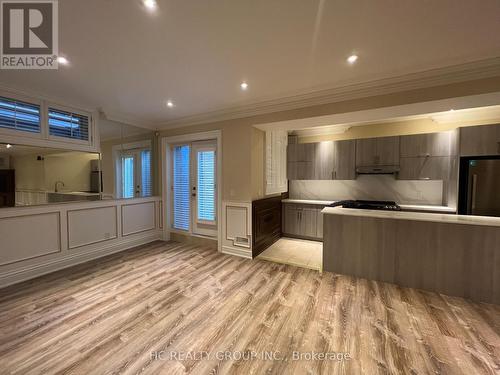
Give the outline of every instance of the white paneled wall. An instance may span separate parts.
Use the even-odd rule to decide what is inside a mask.
[[[222,219],[223,223],[222,234],[222,252],[228,254],[240,256],[248,258],[252,258],[252,207],[251,202],[230,202],[224,201],[222,209]]]
[[[27,207],[5,208],[0,210],[0,287],[11,284],[132,247],[161,239],[160,216],[161,199],[157,197],[120,200],[110,200]]]

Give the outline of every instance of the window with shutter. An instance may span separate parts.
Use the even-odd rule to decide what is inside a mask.
[[[215,216],[215,154],[215,150],[210,150],[206,151],[198,151],[197,170],[198,174],[197,179],[198,192],[197,199],[197,210],[198,220],[202,221],[215,222]]]
[[[3,97],[0,97],[0,128],[4,128],[9,129],[34,133],[40,133],[41,120],[40,117],[40,107],[41,106]]]
[[[189,230],[190,224],[190,145],[180,145],[173,148],[173,204],[173,227],[182,230]]]
[[[142,187],[141,196],[144,197],[152,196],[152,192],[151,169],[151,150],[143,150],[141,153],[141,185]]]
[[[79,114],[65,111],[49,107],[48,114],[49,134],[53,136],[66,138],[85,141],[89,141],[89,123],[90,121],[89,116]]]
[[[122,198],[134,198],[134,156],[123,156],[122,159]]]

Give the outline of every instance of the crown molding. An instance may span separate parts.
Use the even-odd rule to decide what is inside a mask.
[[[432,87],[492,77],[500,76],[500,57],[496,57],[467,63],[438,68],[382,79],[356,84],[330,88],[274,99],[267,100],[251,104],[233,107],[180,118],[165,122],[156,123],[156,129],[161,130],[188,126],[205,123],[236,119],[313,106],[393,93],[398,92]]]

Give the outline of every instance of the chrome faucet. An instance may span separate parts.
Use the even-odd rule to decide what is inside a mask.
[[[55,187],[54,189],[57,194],[58,190],[58,184],[62,184],[63,188],[65,185],[63,181],[56,181],[55,183]]]

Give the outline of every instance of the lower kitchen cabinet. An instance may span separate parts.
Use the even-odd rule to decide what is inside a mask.
[[[294,237],[311,239],[316,240],[322,240],[322,216],[321,211],[323,207],[319,206],[307,205],[301,204],[287,203],[283,205],[283,234],[289,236]]]

